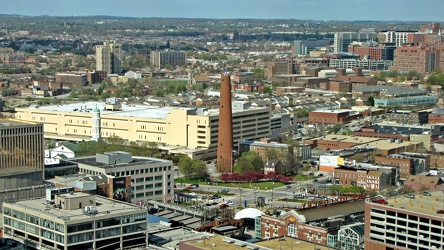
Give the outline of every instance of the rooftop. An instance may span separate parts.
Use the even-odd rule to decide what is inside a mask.
[[[29,109],[35,109],[47,111],[64,112],[69,113],[88,114],[92,113],[95,108],[99,108],[101,115],[108,115],[126,117],[136,117],[150,119],[166,119],[166,116],[171,113],[172,110],[196,110],[196,108],[184,107],[163,107],[140,104],[122,104],[122,110],[105,110],[106,102],[88,101],[89,102],[75,103],[69,103],[61,105],[35,106],[31,106],[28,108],[23,108],[24,110]],[[219,113],[219,109],[208,109],[208,116],[217,116]],[[262,107],[257,107],[252,106],[247,109],[248,110],[266,109]],[[237,113],[245,110],[238,110],[233,107],[233,113]],[[18,110],[22,110],[19,107]]]
[[[356,92],[368,93],[375,92],[379,93],[380,92],[386,93],[384,94],[388,95],[404,96],[413,95],[422,95],[426,94],[426,91],[419,89],[406,87],[388,86],[363,86],[356,90]]]
[[[383,210],[387,206],[399,209],[403,209],[412,212],[440,217],[444,220],[444,214],[437,214],[437,210],[442,209],[444,200],[443,197],[443,190],[439,189],[440,190],[428,191],[432,196],[428,196],[420,195],[420,193],[411,193],[415,195],[414,200],[403,196],[398,196],[390,197],[390,199],[387,199],[388,204],[382,204],[372,203],[375,208],[380,206]],[[366,203],[371,203],[370,198]]]
[[[197,249],[219,250],[234,249],[256,249],[260,250],[283,249],[291,249],[306,250],[310,250],[317,249],[321,250],[334,249],[304,241],[297,239],[286,237],[280,240],[278,239],[273,239],[250,243],[243,241],[236,240],[231,238],[220,236],[216,236],[203,239],[184,242],[182,243],[184,244],[192,246]]]
[[[324,136],[326,137],[320,137],[316,138],[317,140],[336,141],[346,142],[351,143],[362,144],[366,144],[382,140],[380,138],[362,137],[358,136],[338,135],[332,134],[328,134]]]
[[[349,110],[316,110],[311,112],[327,113],[348,113],[351,111]]]
[[[29,211],[40,214],[40,216],[47,216],[56,218],[60,220],[69,221],[75,221],[87,219],[91,217],[91,215],[84,214],[84,209],[82,208],[70,210],[65,210],[54,207],[53,205],[47,204],[46,198],[39,199],[32,199],[21,201],[15,202],[11,205],[23,208]],[[114,200],[99,196],[95,196],[96,203],[95,206],[98,212],[95,216],[95,219],[99,219],[102,217],[110,217],[110,215],[114,215],[119,216],[123,213],[134,211],[144,212],[145,210],[135,205]],[[78,192],[73,194],[63,194],[66,196],[73,196],[77,197],[84,196],[88,196],[91,194],[87,194]]]
[[[17,126],[30,125],[34,125],[39,123],[23,121],[19,120],[11,119],[0,119],[0,129],[1,127],[10,126]]]
[[[114,164],[106,164],[99,162],[96,161],[96,156],[87,156],[85,157],[73,158],[65,160],[67,161],[80,164],[104,168],[109,168],[125,166],[138,165],[146,164],[150,164],[164,162],[170,162],[170,161],[157,158],[141,157],[136,156],[136,157],[132,156],[132,161],[128,163]]]
[[[379,141],[375,141],[368,144],[369,147],[375,147],[379,150],[388,150],[396,148],[404,147],[412,145],[417,145],[422,144],[422,142],[408,141],[403,141],[398,143],[394,142],[389,142],[386,140],[377,140]]]

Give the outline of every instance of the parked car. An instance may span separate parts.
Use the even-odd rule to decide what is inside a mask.
[[[199,184],[191,184],[197,188],[199,187]]]
[[[235,203],[233,201],[229,200],[225,203],[229,205],[229,206],[233,206]]]
[[[424,191],[419,194],[426,196],[431,196],[431,193],[427,192],[428,191]]]
[[[405,194],[404,197],[411,199],[415,199],[415,195],[413,194]]]
[[[230,206],[226,203],[223,203],[219,205],[219,208],[223,209],[228,207]]]
[[[215,194],[210,198],[215,199],[219,199],[222,197],[220,195],[216,194]]]
[[[286,189],[291,189],[291,187],[292,186],[288,185],[287,184]]]
[[[186,188],[188,189],[196,189],[196,186],[192,185],[191,185]]]
[[[227,189],[223,189],[222,188],[221,193],[228,193],[230,191]]]
[[[377,199],[373,199],[372,202],[382,204],[388,204],[388,203],[385,199],[379,198]]]

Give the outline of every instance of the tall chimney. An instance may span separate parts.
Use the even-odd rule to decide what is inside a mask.
[[[219,120],[218,139],[217,162],[217,167],[219,172],[223,173],[232,172],[233,160],[233,134],[232,117],[231,94],[231,89],[230,74],[224,74],[221,76],[220,91],[220,97]]]

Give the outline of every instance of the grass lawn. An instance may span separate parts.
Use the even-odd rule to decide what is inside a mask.
[[[294,175],[294,180],[297,181],[304,181],[316,179],[318,178],[314,176],[300,175],[296,175],[295,177]]]
[[[224,182],[219,183],[219,186],[229,187],[233,188],[234,187],[241,187],[242,185],[242,188],[252,189],[256,188],[262,190],[264,190],[281,187],[286,185],[286,184],[279,182],[274,182],[274,186],[272,181],[265,181],[267,182],[248,183],[250,182],[238,183],[222,183]]]

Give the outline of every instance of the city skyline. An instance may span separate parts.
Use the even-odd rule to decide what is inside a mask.
[[[39,1],[21,0],[11,2],[5,0],[1,0],[2,10],[0,14],[13,14],[35,16],[45,15],[54,16],[88,16],[101,15],[127,17],[139,17],[204,18],[227,19],[284,19],[339,20],[347,21],[362,20],[387,21],[442,21],[443,19],[440,9],[444,6],[444,2],[437,0],[428,0],[425,7],[424,2],[415,0],[392,0],[388,1],[380,0],[369,1],[361,0],[350,1],[346,0],[329,1],[325,0],[312,1],[302,0],[298,1],[286,0],[271,1],[259,0],[250,0],[236,1],[232,0],[218,1],[191,0],[183,1],[174,0],[166,1],[153,1],[129,0],[124,2],[115,0],[98,0],[94,1],[76,0],[43,0]],[[429,6],[434,7],[427,9],[427,13],[418,10]]]

